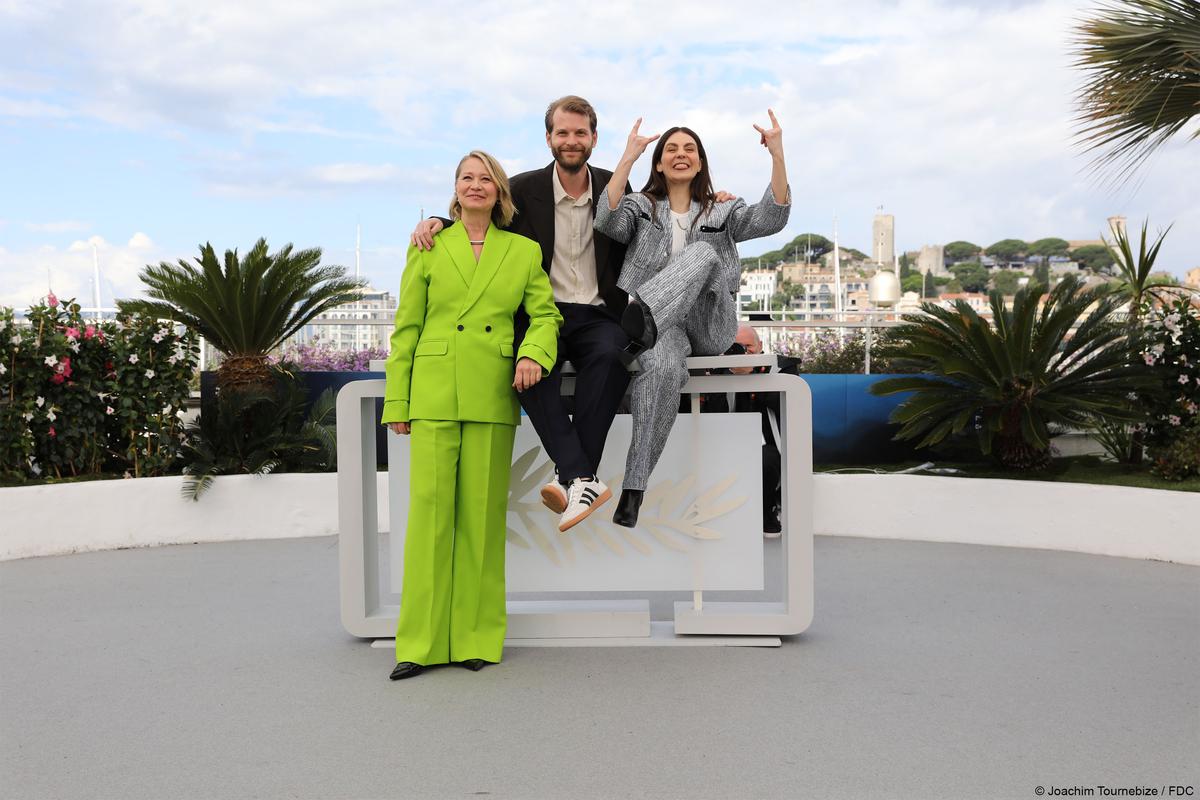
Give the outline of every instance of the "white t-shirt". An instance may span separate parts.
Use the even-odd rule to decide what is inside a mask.
[[[691,216],[690,212],[684,213],[678,213],[671,210],[670,214],[672,222],[672,242],[671,255],[674,256],[681,252],[687,244],[687,238],[690,227]]]

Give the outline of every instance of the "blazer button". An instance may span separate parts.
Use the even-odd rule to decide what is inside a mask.
[[[485,332],[491,332],[492,328],[489,324],[488,326],[485,327]]]
[[[458,331],[462,331],[464,330],[464,326],[462,325],[458,325],[457,328]]]

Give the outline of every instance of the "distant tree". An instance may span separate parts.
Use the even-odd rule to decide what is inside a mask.
[[[952,279],[944,286],[944,293],[959,293],[963,292],[964,288],[961,282],[957,279]]]
[[[1048,264],[1043,263],[1037,265],[1034,269],[1032,282],[1040,284],[1043,287],[1048,287],[1050,283],[1050,272]]]
[[[900,271],[899,277],[902,283],[904,279],[912,275],[910,258],[907,253],[901,254],[899,259]]]
[[[933,276],[931,280],[934,285],[939,287],[944,286],[950,283],[952,279],[947,276]]]
[[[970,263],[952,265],[951,271],[966,292],[986,292],[989,278],[989,271],[980,264]]]
[[[952,262],[958,262],[976,259],[983,250],[980,246],[967,241],[959,240],[950,243],[944,246],[944,255],[952,260]]]
[[[998,270],[992,276],[992,285],[995,290],[1006,296],[1015,294],[1019,286],[1020,275],[1017,271],[1011,270]]]
[[[985,254],[992,257],[1006,262],[1020,259],[1028,252],[1029,246],[1026,242],[1016,239],[1005,239],[994,243],[985,250]]]
[[[919,295],[923,292],[924,275],[918,273],[914,273],[908,275],[901,280],[901,287],[903,292],[915,292]]]
[[[1084,268],[1096,274],[1108,274],[1115,262],[1112,254],[1107,247],[1100,245],[1085,245],[1070,252],[1071,257]]]
[[[1070,248],[1068,242],[1060,238],[1051,237],[1037,240],[1029,244],[1028,254],[1043,257],[1044,259],[1055,256],[1064,256],[1068,254]]]

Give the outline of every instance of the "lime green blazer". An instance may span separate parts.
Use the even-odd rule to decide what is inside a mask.
[[[386,369],[386,388],[381,422],[386,423],[425,419],[472,421],[518,425],[520,420],[519,403],[513,385],[515,360],[527,356],[543,367],[543,378],[555,365],[561,316],[555,304],[547,274],[542,268],[540,246],[530,239],[490,226],[477,264],[463,224],[456,222],[437,234],[432,251],[409,246]],[[514,358],[514,312],[522,305],[532,322]]]

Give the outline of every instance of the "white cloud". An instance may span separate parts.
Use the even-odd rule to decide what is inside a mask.
[[[146,264],[175,259],[180,256],[158,249],[144,233],[136,233],[125,246],[110,243],[98,235],[74,242],[67,247],[39,246],[20,249],[0,248],[0,304],[22,309],[46,295],[51,288],[60,299],[76,298],[82,305],[91,306],[93,294],[93,245],[95,246],[100,268],[102,304],[110,307],[114,297],[131,297],[141,293],[143,287],[137,275]]]
[[[1081,0],[1044,0],[996,4],[921,0],[808,3],[788,13],[760,0],[737,4],[611,2],[559,7],[532,0],[513,0],[487,19],[487,37],[464,34],[460,22],[478,8],[465,2],[426,6],[375,4],[350,10],[318,0],[271,0],[180,5],[170,0],[1,5],[0,9],[28,41],[50,42],[46,52],[15,53],[18,64],[69,63],[68,71],[31,70],[43,83],[24,92],[0,70],[0,86],[10,87],[21,112],[74,113],[171,135],[211,192],[236,198],[386,191],[427,207],[442,207],[457,153],[482,145],[515,171],[547,162],[539,119],[548,99],[572,91],[592,99],[602,115],[595,164],[613,166],[634,118],[646,116],[645,131],[683,122],[699,130],[709,151],[718,187],[756,198],[766,183],[769,167],[750,125],[774,106],[784,127],[796,205],[785,238],[804,230],[828,231],[836,211],[847,244],[865,246],[876,205],[896,214],[900,247],[964,237],[985,243],[1009,236],[1091,238],[1111,212],[1178,223],[1163,251],[1163,261],[1178,273],[1200,261],[1200,208],[1180,176],[1197,174],[1200,142],[1169,147],[1146,167],[1140,192],[1105,193],[1080,173],[1088,158],[1071,146],[1072,94],[1081,81],[1068,52],[1072,26],[1089,5]],[[273,151],[258,141],[280,132],[335,140],[340,152]],[[197,144],[215,130],[240,134],[242,151],[214,154]],[[558,47],[553,43],[590,30],[603,32],[603,45]],[[360,143],[394,144],[397,154],[358,151]],[[639,187],[648,167],[643,158],[631,181]],[[748,254],[772,245],[769,241],[746,244]]]
[[[393,164],[372,164],[340,163],[314,167],[309,170],[310,175],[316,182],[337,185],[348,185],[386,182],[394,180],[401,174],[401,170]]]

